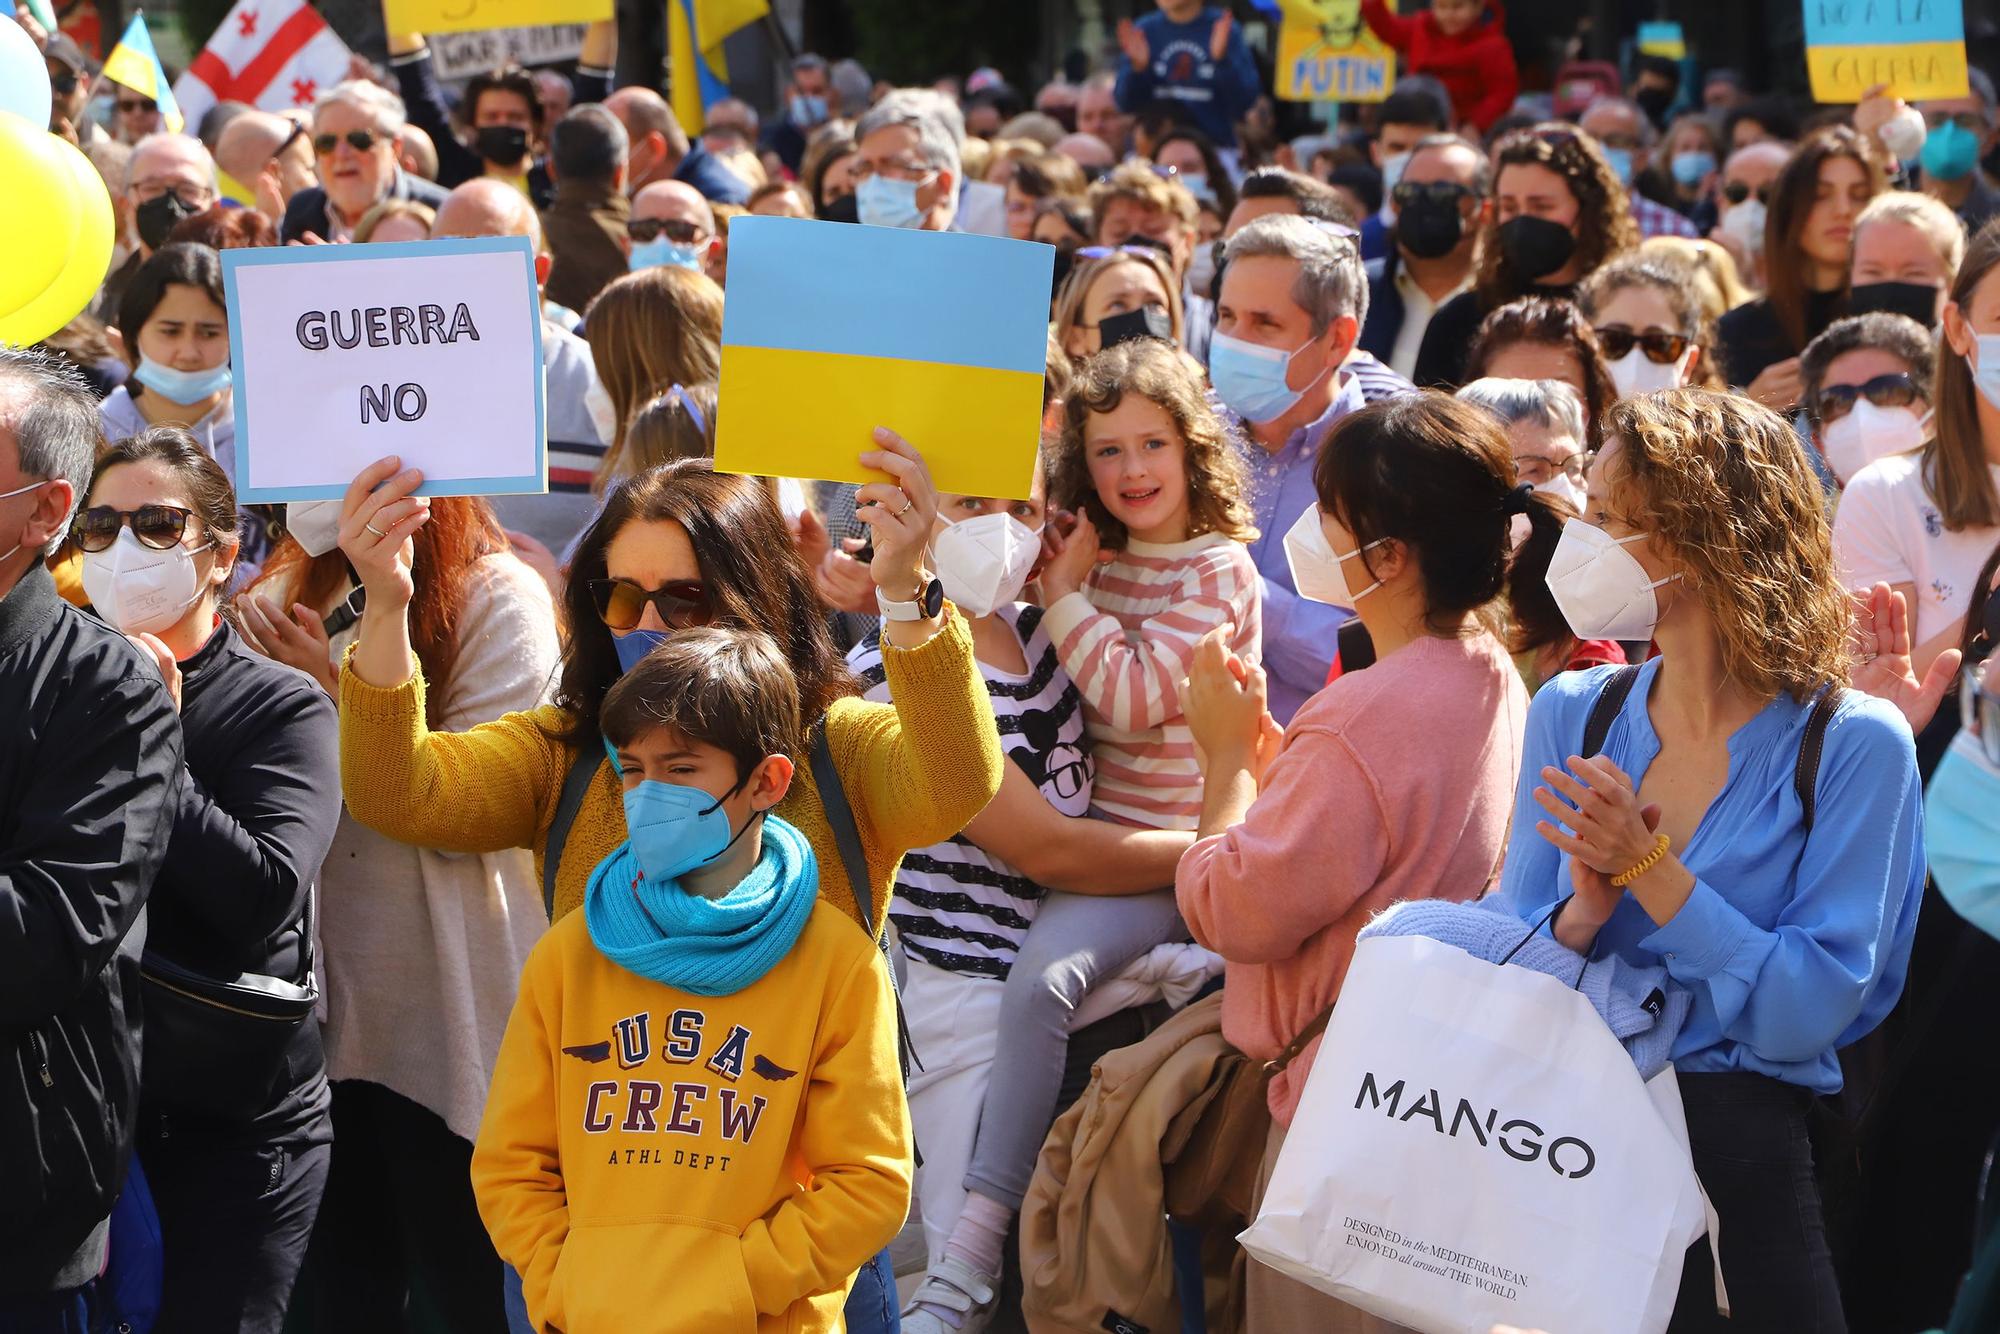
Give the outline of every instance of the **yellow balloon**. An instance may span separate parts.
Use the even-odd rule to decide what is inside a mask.
[[[52,155],[68,180],[76,216],[67,261],[55,281],[25,306],[0,316],[0,343],[33,344],[60,330],[86,308],[107,275],[115,237],[114,212],[104,182],[93,165],[78,149],[56,136],[45,133],[44,152]]]
[[[71,248],[76,210],[69,178],[53,155],[44,152],[43,143],[54,138],[48,131],[10,113],[0,112],[0,244],[8,258],[0,268],[0,312],[13,312],[46,289],[64,268]]]

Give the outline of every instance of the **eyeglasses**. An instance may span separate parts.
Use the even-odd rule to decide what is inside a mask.
[[[592,579],[589,585],[597,612],[605,625],[615,631],[628,631],[638,627],[649,604],[653,607],[662,623],[671,629],[689,629],[709,624],[712,616],[700,581],[670,581],[657,590],[648,591],[632,581],[615,578]]]
[[[629,238],[642,243],[651,242],[663,233],[671,240],[680,244],[689,244],[707,236],[706,230],[697,223],[676,219],[645,218],[628,220],[626,227]]]
[[[1920,390],[1908,373],[1887,373],[1872,378],[1861,384],[1822,385],[1816,396],[1819,422],[1826,425],[1845,416],[1852,410],[1857,400],[1864,397],[1872,404],[1880,408],[1908,407],[1920,397]]]
[[[1585,482],[1590,456],[1580,452],[1561,458],[1530,454],[1519,454],[1514,457],[1519,481],[1537,486],[1544,485],[1560,474],[1581,485]]]
[[[144,546],[157,550],[168,550],[180,542],[186,531],[191,510],[167,505],[146,505],[131,511],[122,511],[106,506],[94,507],[80,512],[72,526],[72,540],[81,551],[93,553],[104,551],[114,543],[121,529],[129,524],[137,540]]]
[[[931,173],[934,169],[927,164],[906,159],[888,161],[878,166],[863,158],[857,157],[852,160],[849,169],[850,175],[857,184],[880,171],[895,174],[896,178],[920,180]]]
[[[388,136],[379,136],[367,130],[355,129],[340,135],[325,133],[315,135],[312,142],[317,156],[330,156],[343,138],[357,152],[365,153],[370,151],[379,140],[386,140]]]
[[[1725,199],[1733,205],[1743,203],[1752,193],[1751,187],[1743,181],[1729,181],[1723,185],[1722,192]],[[1766,183],[1755,187],[1755,195],[1759,202],[1769,204],[1770,185]]]
[[[1442,204],[1456,204],[1465,199],[1474,197],[1475,193],[1470,187],[1451,181],[1413,182],[1398,182],[1390,194],[1398,209],[1406,209],[1423,202]]]
[[[116,101],[116,108],[119,112],[129,114],[150,113],[158,110],[157,103],[151,99],[131,99],[121,98]]]
[[[152,181],[135,183],[131,190],[131,197],[135,202],[142,203],[150,202],[170,193],[175,195],[186,209],[198,212],[208,207],[211,197],[210,193],[206,188],[182,184],[178,186],[172,182]]]
[[[1640,333],[1618,326],[1598,327],[1595,332],[1607,359],[1613,361],[1622,360],[1636,346],[1642,349],[1647,360],[1660,365],[1668,365],[1677,362],[1687,350],[1691,340],[1685,336],[1659,331]]]
[[[1988,127],[1978,113],[1968,111],[1952,113],[1941,111],[1932,111],[1926,118],[1927,127],[1935,129],[1948,121],[1953,122],[1972,134],[1982,136],[1986,133]]]

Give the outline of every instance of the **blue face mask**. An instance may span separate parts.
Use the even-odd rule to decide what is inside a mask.
[[[728,815],[723,809],[724,799],[742,787],[740,782],[721,798],[692,787],[646,779],[623,793],[629,844],[648,882],[666,884],[722,856],[765,812],[755,812],[742,829],[732,834]],[[621,771],[614,746],[606,739],[605,748],[615,771]]]
[[[1919,157],[1920,165],[1927,176],[1940,181],[1956,181],[1968,175],[1977,163],[1979,137],[1953,120],[1947,120],[1929,130]]]
[[[668,641],[670,635],[664,631],[635,629],[621,635],[614,632],[612,638],[615,652],[621,667],[621,674],[632,670],[651,650]]]
[[[1717,169],[1716,156],[1704,150],[1676,154],[1671,160],[1670,167],[1672,175],[1677,184],[1686,189],[1694,189],[1711,173]]]
[[[1981,394],[1996,410],[2000,410],[2000,334],[1976,334],[1974,352],[1967,360],[1972,373],[1975,385]]]
[[[1278,418],[1295,406],[1312,384],[1297,390],[1288,387],[1287,376],[1292,359],[1310,343],[1288,352],[1244,341],[1218,332],[1211,336],[1208,368],[1214,389],[1225,405],[1249,423],[1264,423]]]
[[[878,172],[864,179],[854,190],[858,220],[864,224],[908,229],[919,227],[925,213],[917,203],[917,193],[923,181],[909,181],[887,177]]]
[[[174,403],[184,405],[195,403],[232,386],[232,371],[227,362],[209,370],[196,372],[183,371],[161,364],[142,353],[134,377],[141,385]]]
[[[1198,200],[1213,204],[1217,202],[1205,172],[1179,173],[1177,180]]]
[[[1621,184],[1630,185],[1633,177],[1633,160],[1631,150],[1625,148],[1606,146],[1602,150],[1605,157]]]
[[[1925,846],[1933,878],[1951,909],[1988,934],[2000,938],[2000,773],[1987,763],[1970,736],[1962,733],[1940,764],[1932,780],[1926,800]]]
[[[699,246],[675,244],[664,234],[650,241],[634,243],[628,262],[630,271],[638,271],[653,267],[672,266],[697,271],[701,270],[701,252]]]
[[[815,127],[827,120],[829,111],[827,99],[820,95],[801,94],[793,97],[788,114],[794,125],[802,129]]]

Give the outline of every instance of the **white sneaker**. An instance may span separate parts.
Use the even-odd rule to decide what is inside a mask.
[[[992,1319],[997,1303],[997,1279],[979,1272],[948,1253],[926,1276],[902,1312],[901,1327],[905,1334],[980,1334]],[[944,1308],[962,1316],[956,1328],[934,1311],[923,1309],[921,1304]]]

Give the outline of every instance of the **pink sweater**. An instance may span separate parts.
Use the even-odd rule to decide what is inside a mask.
[[[1202,800],[1202,780],[1192,739],[1180,710],[1179,685],[1188,676],[1196,643],[1215,628],[1234,624],[1228,647],[1254,664],[1260,659],[1260,578],[1242,543],[1213,533],[1174,544],[1129,541],[1113,562],[1094,568],[1083,591],[1059,599],[1047,609],[1043,625],[1083,699],[1096,766],[1093,807],[1117,819],[1153,829],[1196,829]]]
[[[1195,844],[1178,864],[1178,903],[1195,939],[1227,960],[1222,1032],[1235,1046],[1259,1060],[1275,1057],[1339,992],[1359,930],[1371,916],[1396,901],[1421,898],[1476,899],[1495,882],[1504,853],[1529,697],[1501,644],[1484,634],[1463,641],[1423,637],[1360,672],[1340,677],[1301,706],[1244,822]],[[1270,1106],[1278,1122],[1288,1127],[1318,1045],[1317,1039],[1269,1087]]]

